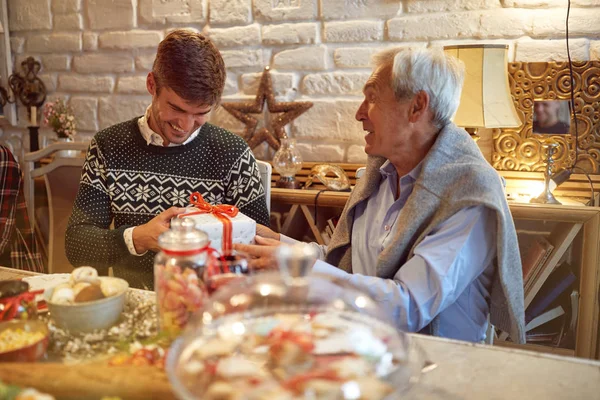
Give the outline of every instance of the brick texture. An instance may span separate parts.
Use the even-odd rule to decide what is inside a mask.
[[[10,31],[40,30],[51,29],[52,27],[52,22],[50,10],[50,3],[46,0],[8,0],[9,24]]]
[[[298,147],[307,161],[344,162],[364,163],[364,132],[354,116],[362,97],[362,87],[371,72],[371,57],[386,48],[415,46],[438,47],[451,44],[496,43],[508,44],[509,61],[566,61],[565,30],[566,4],[565,0],[7,0],[7,6],[13,67],[17,69],[20,62],[31,55],[42,64],[41,78],[47,86],[49,98],[61,97],[71,102],[77,119],[80,138],[89,138],[99,129],[142,113],[150,101],[145,82],[154,61],[157,45],[173,29],[187,28],[210,37],[220,51],[226,63],[227,75],[222,101],[245,101],[254,99],[264,66],[270,66],[277,101],[313,101],[314,107],[287,126],[290,135],[298,140]],[[570,40],[572,60],[600,60],[600,40],[597,26],[600,19],[600,0],[571,0]],[[245,126],[218,107],[211,115],[211,120],[239,134]],[[257,157],[272,158],[274,152],[263,146],[254,150]],[[20,110],[21,126],[26,118]],[[21,137],[27,132],[17,130]]]
[[[261,30],[260,25],[256,24],[252,25],[220,29],[214,28],[209,30],[208,33],[211,38],[217,47],[221,48],[226,47],[235,47],[256,45],[260,44],[261,40],[260,36],[261,34]]]
[[[287,69],[310,70],[321,70],[326,68],[326,61],[327,49],[323,46],[318,47],[305,47],[289,50],[282,51],[274,55],[274,65],[276,68]]]
[[[343,21],[341,22],[331,22],[325,23],[324,36],[325,41],[330,42],[364,42],[379,41],[383,39],[384,23],[379,21]]]
[[[136,26],[135,17],[135,0],[86,0],[87,6],[87,15],[89,27],[93,29],[130,29]]]
[[[311,44],[316,42],[318,27],[316,23],[295,23],[292,24],[265,25],[262,29],[262,39],[264,44],[271,45],[294,44]]]

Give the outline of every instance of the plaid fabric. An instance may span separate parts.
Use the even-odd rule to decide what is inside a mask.
[[[9,254],[11,265],[6,265],[14,268],[37,272],[45,272],[41,256],[37,248],[37,243],[28,215],[23,192],[23,181],[20,167],[13,155],[7,147],[0,145],[0,228],[0,255]]]

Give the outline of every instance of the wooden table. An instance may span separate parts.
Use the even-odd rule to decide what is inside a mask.
[[[458,399],[467,400],[485,399],[489,400],[498,399],[600,399],[600,362],[569,357],[565,357],[485,345],[473,344],[419,335],[411,335],[413,340],[424,348],[429,357],[439,367],[421,376],[420,385],[402,399]]]
[[[30,276],[38,275],[37,273],[21,270],[10,268],[0,266],[0,281],[7,280],[19,280],[25,277]]]
[[[600,399],[600,362],[595,361],[549,355],[525,351],[463,342],[415,334],[410,334],[411,340],[425,351],[428,360],[432,361],[437,367],[421,375],[418,384],[402,398],[409,399],[504,399]],[[36,274],[0,267],[0,280],[16,279]]]

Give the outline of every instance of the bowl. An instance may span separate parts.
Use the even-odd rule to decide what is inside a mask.
[[[43,322],[39,320],[13,320],[0,323],[0,333],[1,333],[9,329],[15,330],[20,329],[27,332],[38,332],[43,333],[44,337],[32,344],[3,352],[0,352],[0,362],[33,362],[41,358],[45,355],[49,340],[49,331],[47,325]]]
[[[46,301],[51,317],[58,327],[67,330],[71,333],[86,333],[108,328],[114,325],[119,319],[124,307],[126,299],[126,294],[129,287],[128,282],[122,279],[113,277],[100,277],[99,279],[119,288],[117,295],[94,301],[71,304],[59,304],[51,302],[52,295],[56,286],[51,287],[46,289],[44,293],[44,300]]]

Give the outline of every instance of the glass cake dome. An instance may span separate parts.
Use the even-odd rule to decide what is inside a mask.
[[[392,326],[389,318],[372,297],[346,282],[309,272],[315,258],[310,246],[280,246],[277,254],[279,271],[259,273],[233,282],[217,290],[190,321],[183,335],[174,342],[168,353],[166,369],[174,391],[179,399],[227,400],[297,400],[320,399],[343,400],[381,400],[396,399],[418,377],[423,361],[422,352],[409,342],[409,337]]]

